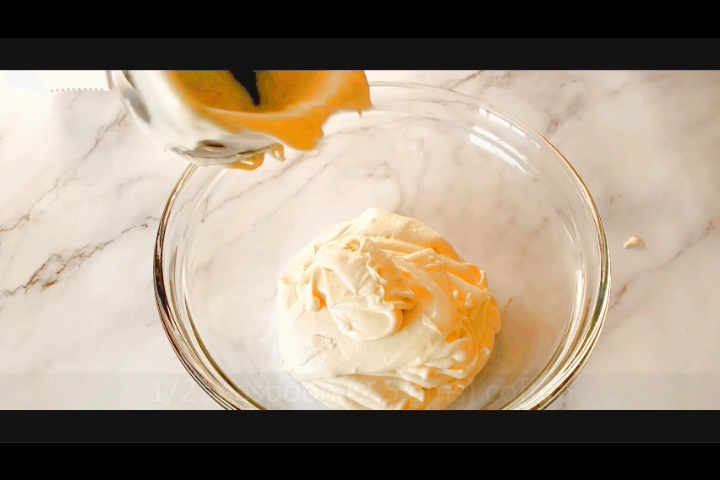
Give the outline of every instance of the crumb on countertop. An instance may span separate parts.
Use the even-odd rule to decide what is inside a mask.
[[[644,241],[640,238],[636,236],[631,236],[625,243],[623,246],[625,249],[637,247],[644,247],[645,245]]]

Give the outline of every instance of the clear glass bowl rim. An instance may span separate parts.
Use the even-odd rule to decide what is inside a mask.
[[[476,98],[442,88],[413,82],[372,81],[369,88],[386,87],[422,91],[436,98],[442,98],[481,107],[507,120],[523,129],[555,154],[557,159],[579,188],[586,206],[592,215],[597,236],[597,247],[600,253],[600,267],[597,273],[599,278],[595,301],[586,317],[580,320],[588,323],[588,327],[556,374],[544,379],[545,383],[538,388],[536,382],[546,374],[549,363],[527,387],[501,408],[505,410],[543,410],[562,394],[577,376],[591,355],[602,331],[607,313],[611,283],[609,253],[603,224],[595,203],[585,183],[566,158],[543,136],[531,127],[508,113]],[[225,378],[219,366],[214,373],[200,360],[197,353],[183,333],[182,321],[173,309],[169,300],[163,267],[165,254],[165,236],[176,200],[197,169],[218,167],[201,167],[192,163],[184,171],[169,196],[160,221],[156,238],[153,262],[155,299],[161,322],[172,347],[184,367],[200,387],[223,408],[229,410],[264,409],[259,405],[232,387],[232,382]],[[527,395],[532,386],[535,392]]]

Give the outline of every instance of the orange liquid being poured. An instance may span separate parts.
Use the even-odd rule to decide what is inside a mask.
[[[331,115],[339,111],[354,111],[361,112],[371,107],[369,87],[365,73],[361,71],[262,71],[257,73],[257,81],[260,103],[256,105],[247,90],[227,71],[199,72],[178,72],[168,72],[172,83],[186,103],[200,116],[233,134],[252,132],[270,136],[282,144],[300,150],[312,150],[323,136],[322,126]]]

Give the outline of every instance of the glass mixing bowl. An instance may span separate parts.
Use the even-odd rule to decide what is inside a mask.
[[[280,366],[274,320],[276,284],[283,266],[297,251],[325,229],[375,206],[419,219],[441,233],[464,258],[487,272],[489,284],[503,313],[502,328],[488,364],[450,409],[544,409],[565,390],[587,360],[601,332],[607,308],[610,283],[608,252],[601,220],[588,190],[571,166],[551,144],[523,123],[472,98],[441,89],[413,84],[374,83],[370,86],[374,108],[362,114],[338,113],[323,127],[326,135],[316,150],[308,152],[286,150],[286,161],[268,160],[255,172],[189,165],[172,192],[163,215],[157,238],[154,269],[157,304],[164,328],[180,360],[202,388],[223,407],[230,409],[324,409]]]

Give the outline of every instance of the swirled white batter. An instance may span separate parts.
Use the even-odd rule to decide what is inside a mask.
[[[279,351],[284,367],[305,386],[312,396],[332,409],[442,409],[452,403],[473,380],[487,361],[500,328],[500,314],[495,300],[488,289],[485,274],[475,266],[463,262],[450,244],[436,232],[417,220],[371,207],[358,217],[327,230],[296,255],[285,268],[280,280],[278,300],[278,325]]]

